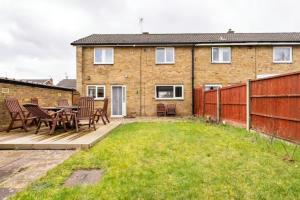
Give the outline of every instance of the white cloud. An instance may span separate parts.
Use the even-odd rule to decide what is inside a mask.
[[[20,1],[0,0],[0,76],[7,76],[15,78],[42,78],[53,77],[56,81],[64,77],[66,71],[70,77],[75,77],[75,48],[69,44],[79,38],[95,33],[135,33],[139,32],[138,17],[144,17],[144,31],[161,33],[172,32],[225,32],[228,28],[232,28],[238,32],[282,32],[291,31],[295,32],[300,30],[300,20],[298,16],[299,0],[247,0],[212,0],[208,1],[200,0],[149,0],[145,1],[139,0],[68,0],[64,1],[58,0],[32,0]]]

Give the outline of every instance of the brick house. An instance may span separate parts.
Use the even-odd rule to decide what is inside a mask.
[[[182,116],[193,115],[193,87],[204,86],[208,89],[244,82],[248,79],[252,79],[300,70],[300,33],[236,33],[229,31],[228,33],[196,34],[192,33],[184,34],[94,34],[75,41],[70,44],[76,46],[77,90],[84,96],[94,96],[97,106],[101,106],[104,97],[108,97],[110,101],[110,111],[112,116],[123,116],[133,113],[144,116],[156,116],[156,103],[175,103],[177,107],[177,113]]]

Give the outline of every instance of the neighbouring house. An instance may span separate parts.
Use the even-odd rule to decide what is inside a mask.
[[[53,86],[53,79],[51,78],[49,79],[21,79],[21,81],[24,81],[34,83],[42,84],[46,85]]]
[[[193,114],[193,88],[197,86],[203,86],[208,89],[244,82],[248,79],[260,78],[288,72],[300,71],[300,33],[235,33],[231,30],[226,33],[198,33],[176,34],[94,34],[75,41],[70,44],[76,46],[77,90],[83,95],[93,96],[98,106],[102,104],[102,99],[109,97],[111,116],[124,116],[131,113],[144,116],[151,116],[156,115],[156,104],[161,103],[175,103],[178,114],[184,116]]]
[[[58,82],[56,86],[67,88],[74,89],[76,89],[76,79],[72,79],[66,78]]]

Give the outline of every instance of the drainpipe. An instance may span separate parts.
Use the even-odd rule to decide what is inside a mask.
[[[139,85],[140,83],[139,93],[140,97],[139,102],[140,100],[139,105],[140,103],[139,114],[141,117],[142,113],[142,55],[143,49],[141,46],[140,55],[140,67],[139,65],[140,69],[140,81]]]
[[[195,49],[194,47],[196,46],[192,46],[192,113],[193,117],[195,113],[194,110],[194,71],[195,65],[194,67],[195,63],[195,57],[194,53]]]

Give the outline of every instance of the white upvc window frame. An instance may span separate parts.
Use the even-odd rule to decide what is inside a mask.
[[[175,64],[175,48],[173,47],[156,47],[155,52],[156,50],[155,54],[155,58],[156,64]],[[157,58],[158,52],[157,50],[159,49],[164,49],[164,62],[159,62]],[[168,62],[166,61],[167,59],[167,52],[166,54],[167,49],[172,49],[173,55],[173,60]]]
[[[178,84],[174,85],[170,84],[172,85],[155,85],[155,99],[158,100],[184,100],[184,85]],[[157,97],[157,87],[159,87],[160,86],[173,86],[173,97],[167,98],[161,98]],[[182,89],[182,97],[175,97],[176,87],[181,87]]]
[[[89,92],[88,88],[89,90],[89,87],[95,87],[96,89],[96,98],[95,96],[94,100],[104,100],[106,96],[106,86],[104,85],[87,85],[86,88],[86,93],[88,97],[89,95],[88,91]],[[104,96],[102,97],[97,97],[98,92],[98,88],[103,88],[104,92],[103,90]]]
[[[114,48],[112,47],[95,47],[94,50],[94,64],[101,64],[99,65],[103,64],[102,65],[104,64],[109,65],[114,64]],[[110,62],[106,61],[106,56],[104,52],[109,49],[110,49],[112,50],[112,61]],[[103,61],[99,62],[96,61],[96,52],[97,50],[101,50],[102,57],[104,58]]]
[[[212,47],[211,50],[211,63],[220,64],[224,63],[225,64],[230,64],[232,59],[232,51],[231,47]],[[223,54],[223,49],[229,49],[229,61],[224,61]],[[215,49],[219,49],[219,59],[218,61],[214,60],[213,59],[213,50]],[[221,54],[220,52],[221,49]]]
[[[209,91],[211,90],[206,90],[207,87],[215,87],[222,88],[222,84],[204,84],[204,89],[205,91]]]
[[[293,48],[290,46],[273,46],[273,63],[280,64],[289,64],[293,63]],[[276,49],[280,49],[278,48],[283,48],[290,49],[290,60],[286,61],[276,61],[275,58],[275,53]]]

